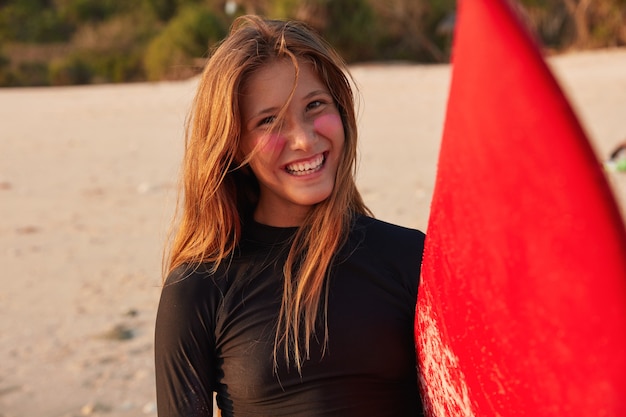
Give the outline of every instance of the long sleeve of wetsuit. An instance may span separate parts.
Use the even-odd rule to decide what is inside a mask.
[[[155,334],[155,363],[158,417],[211,417],[213,412],[214,371],[215,365],[213,323],[215,309],[211,306],[213,297],[202,297],[198,294],[206,293],[207,287],[213,287],[211,279],[197,271],[186,271],[181,267],[169,275],[163,288],[157,314]]]

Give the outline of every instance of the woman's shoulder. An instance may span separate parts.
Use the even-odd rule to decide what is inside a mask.
[[[359,231],[364,232],[366,237],[373,239],[380,239],[386,241],[392,240],[401,243],[413,242],[415,244],[419,244],[423,245],[425,235],[422,231],[390,223],[364,215],[360,215],[356,219],[353,230],[358,233]]]
[[[211,264],[198,263],[200,264],[184,264],[176,267],[171,270],[164,281],[161,293],[159,310],[169,312],[168,314],[178,317],[188,317],[201,316],[207,312],[215,312],[222,301],[227,289],[228,281],[220,270],[214,271]]]
[[[213,263],[186,263],[173,268],[167,275],[163,285],[163,289],[179,293],[186,293],[191,295],[200,293],[209,294],[215,289],[219,290],[227,283],[222,268],[215,268]]]
[[[349,247],[364,250],[376,257],[390,260],[394,262],[399,259],[414,259],[421,262],[421,259],[424,247],[425,234],[418,230],[390,223],[367,216],[362,215],[357,217],[351,232],[349,240]]]
[[[166,286],[182,284],[191,284],[189,283],[197,284],[208,278],[212,273],[212,265],[201,263],[184,263],[171,269],[166,278],[164,284]]]

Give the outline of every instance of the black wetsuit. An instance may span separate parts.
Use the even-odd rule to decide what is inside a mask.
[[[416,298],[424,239],[424,233],[361,216],[356,220],[347,242],[338,254],[330,276],[327,320],[329,335],[326,352],[322,355],[324,335],[323,323],[319,323],[317,338],[312,339],[309,359],[305,361],[300,375],[293,365],[288,366],[280,349],[278,357],[278,372],[274,372],[273,348],[283,280],[282,268],[295,228],[275,228],[248,221],[238,249],[232,259],[223,260],[216,273],[210,273],[210,265],[179,268],[170,274],[163,289],[156,322],[156,375],[158,412],[160,417],[186,416],[212,416],[212,393],[216,391],[218,404],[224,416],[357,417],[406,417],[423,415],[418,390],[413,330]]]

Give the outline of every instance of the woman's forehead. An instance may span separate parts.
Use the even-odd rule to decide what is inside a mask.
[[[295,62],[288,58],[282,58],[270,61],[257,67],[247,75],[241,85],[240,93],[244,96],[251,94],[256,94],[260,93],[273,95],[278,82],[278,87],[287,87],[291,88],[297,85],[314,84],[320,87],[327,88],[326,84],[321,78],[316,67],[311,61],[299,58]]]

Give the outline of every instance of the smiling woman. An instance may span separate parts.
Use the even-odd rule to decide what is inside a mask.
[[[423,411],[418,393],[413,327],[424,234],[372,219],[354,183],[357,135],[353,96],[344,61],[318,36],[302,23],[264,20],[253,16],[239,18],[226,38],[210,59],[201,78],[188,124],[178,224],[171,245],[166,278],[157,315],[155,356],[159,416],[211,416],[213,392],[223,416],[419,416]]]

